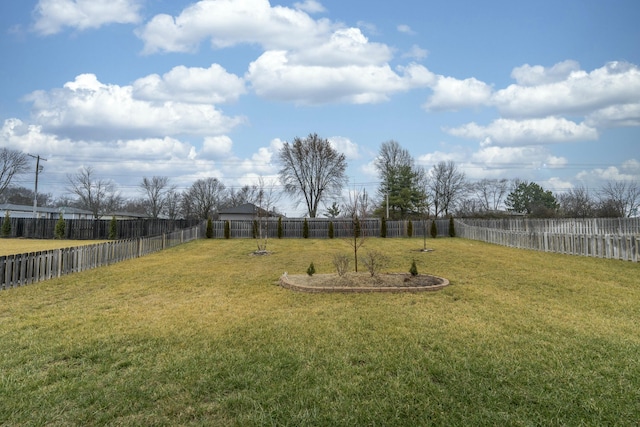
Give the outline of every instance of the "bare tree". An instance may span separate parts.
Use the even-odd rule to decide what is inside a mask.
[[[99,218],[110,210],[114,210],[118,208],[121,201],[121,197],[117,191],[114,183],[109,180],[96,178],[92,167],[82,167],[80,171],[74,175],[67,175],[69,185],[66,191],[78,197],[76,202],[79,207],[91,211],[95,219]]]
[[[600,200],[601,204],[607,201],[609,205],[613,205],[623,217],[631,217],[638,214],[638,210],[640,209],[640,187],[637,181],[608,181],[603,187],[600,192]]]
[[[468,185],[464,173],[460,172],[454,161],[442,161],[437,164],[430,170],[429,185],[431,203],[434,208],[434,215],[436,218],[442,215],[448,215],[450,210],[453,210],[457,201],[461,199],[467,191]]]
[[[146,196],[147,210],[147,214],[153,218],[158,218],[165,208],[166,202],[166,197],[169,192],[175,189],[175,187],[169,184],[169,178],[165,176],[154,176],[151,178],[143,177],[143,179],[139,185],[142,193]]]
[[[11,183],[11,182],[15,177],[28,171],[29,161],[28,155],[19,151],[6,148],[2,148],[0,151],[0,197]]]
[[[509,181],[505,178],[501,179],[483,179],[474,184],[472,187],[479,202],[479,209],[486,212],[489,211],[498,211],[503,205],[504,201],[509,189]]]
[[[275,189],[275,181],[266,182],[262,176],[260,176],[254,197],[254,203],[257,207],[258,224],[257,245],[259,253],[267,250],[268,234],[268,228],[269,218],[272,214],[275,205],[281,196]]]
[[[593,217],[595,210],[595,204],[593,199],[589,193],[587,188],[583,186],[570,189],[567,193],[558,195],[558,203],[563,216],[577,218],[582,218]]]
[[[328,140],[320,138],[317,134],[310,134],[307,138],[303,139],[296,137],[292,143],[285,142],[279,153],[279,159],[282,166],[279,172],[280,179],[286,192],[293,196],[297,196],[299,201],[304,200],[310,218],[316,218],[319,205],[325,197],[339,193],[347,181],[346,172],[347,165],[345,155],[337,152],[331,145]]]
[[[348,240],[349,245],[353,248],[354,256],[355,273],[358,271],[358,249],[364,245],[366,238],[366,230],[363,230],[361,226],[361,220],[366,219],[370,206],[369,196],[364,188],[358,191],[349,192],[349,201],[344,205],[344,209],[346,216],[351,218],[351,224],[347,225],[350,227]]]
[[[185,203],[187,203],[189,212],[199,219],[207,219],[211,217],[215,211],[220,207],[221,203],[225,196],[225,186],[216,178],[211,178],[201,179],[195,181],[185,195]]]
[[[167,217],[172,220],[177,219],[179,216],[180,211],[181,193],[175,190],[176,189],[172,189],[166,193],[165,198],[165,208]]]

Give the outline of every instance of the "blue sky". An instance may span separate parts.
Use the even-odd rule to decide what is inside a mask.
[[[640,3],[635,0],[491,1],[317,1],[215,0],[194,2],[174,0],[6,0],[0,3],[0,127],[0,144],[46,158],[38,190],[62,196],[68,175],[85,166],[93,167],[98,177],[115,180],[125,197],[138,197],[137,185],[144,176],[165,175],[182,190],[197,179],[214,176],[230,188],[253,183],[260,175],[269,181],[278,175],[277,152],[282,142],[317,132],[347,156],[350,185],[375,193],[378,179],[372,164],[381,143],[393,139],[409,150],[418,164],[428,169],[441,160],[453,160],[471,182],[485,178],[517,178],[533,181],[558,194],[580,184],[595,193],[607,180],[640,180]],[[25,177],[22,184],[31,188],[34,177]],[[280,206],[287,214],[296,210],[290,206]]]

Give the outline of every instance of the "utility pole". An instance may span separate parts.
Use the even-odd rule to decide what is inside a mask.
[[[33,155],[29,154],[29,156],[36,159],[35,182],[34,198],[33,207],[33,214],[34,218],[38,219],[37,210],[37,205],[38,177],[40,170],[41,172],[40,160],[47,161],[47,159],[42,158],[38,155]]]

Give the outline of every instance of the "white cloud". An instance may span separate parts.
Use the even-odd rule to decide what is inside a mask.
[[[217,135],[225,133],[243,122],[243,118],[226,116],[211,105],[182,103],[173,101],[151,102],[134,99],[131,86],[122,86],[100,83],[94,74],[84,74],[76,77],[75,81],[66,83],[63,88],[48,91],[35,91],[25,99],[32,102],[32,119],[47,131],[71,137],[97,140],[144,137],[161,137],[185,134],[196,135]]]
[[[295,8],[312,14],[315,13],[321,13],[326,11],[325,7],[321,3],[316,0],[306,0],[302,2],[297,2],[293,4]]]
[[[632,181],[640,179],[640,173],[637,171],[621,172],[619,168],[615,166],[611,166],[604,168],[597,168],[586,171],[582,171],[575,176],[579,180],[590,182],[617,181]]]
[[[580,65],[575,61],[571,60],[567,60],[558,63],[549,68],[538,65],[532,66],[528,64],[514,68],[510,76],[515,79],[518,84],[522,86],[536,86],[564,81],[573,73],[580,70]]]
[[[577,141],[593,140],[598,138],[598,131],[583,123],[577,124],[564,118],[552,117],[547,117],[542,119],[517,120],[507,119],[497,119],[487,126],[480,126],[473,122],[457,128],[445,129],[448,133],[460,137],[482,140],[484,146],[493,145],[503,146],[508,145],[535,145]]]
[[[271,6],[268,0],[245,0],[239,1],[229,0],[209,1],[203,0],[188,6],[176,17],[164,14],[157,15],[136,33],[145,42],[144,52],[148,54],[160,51],[171,52],[191,52],[196,50],[202,40],[210,40],[212,46],[219,48],[232,46],[241,43],[256,44],[268,49],[290,49],[315,45],[338,27],[325,19],[313,20],[305,11],[279,6]]]
[[[404,58],[411,58],[419,61],[425,59],[429,55],[429,51],[425,49],[420,48],[418,45],[414,44],[409,51],[405,52],[402,56]]]
[[[347,65],[368,65],[383,64],[387,62],[391,59],[392,55],[391,49],[386,45],[377,43],[371,43],[362,33],[359,28],[348,28],[337,30],[332,34],[327,42],[301,50],[295,51],[288,55],[288,61],[292,64],[300,64],[308,66],[319,65],[337,67]]]
[[[344,154],[347,160],[355,160],[360,157],[358,145],[353,143],[349,138],[338,136],[327,138],[331,146],[340,153]]]
[[[402,24],[397,26],[397,29],[399,32],[411,35],[417,34],[411,29],[410,25]]]
[[[587,115],[585,122],[591,126],[606,127],[639,126],[640,126],[640,103],[632,103],[630,104],[613,105],[593,112]]]
[[[308,66],[291,64],[286,51],[268,51],[250,64],[246,79],[251,82],[253,90],[260,96],[271,99],[294,102],[300,104],[317,104],[342,102],[357,104],[374,103],[388,100],[391,94],[408,90],[417,87],[426,87],[433,79],[433,74],[421,65],[412,64],[399,70],[402,74],[397,74],[386,64],[378,66],[374,65],[360,66],[353,65],[338,67]]]
[[[217,64],[213,64],[208,68],[178,66],[161,76],[152,74],[137,80],[133,83],[133,97],[140,100],[159,101],[167,101],[208,104],[215,104],[236,101],[246,90],[243,79],[233,74],[228,73],[223,67]]]
[[[640,98],[640,69],[635,65],[622,62],[611,62],[589,73],[574,69],[576,64],[564,62],[558,68],[562,71],[533,73],[530,71],[535,67],[525,70],[521,68],[515,74],[518,81],[524,81],[528,86],[512,85],[495,93],[492,102],[505,117],[542,117],[552,115],[584,115],[599,110],[614,106],[637,103]]]
[[[218,158],[225,157],[231,155],[232,151],[233,142],[228,136],[224,135],[219,135],[221,136],[207,137],[204,138],[203,145],[201,153],[204,157],[209,158],[209,157]]]
[[[434,93],[427,101],[423,107],[428,110],[436,111],[445,110],[458,110],[464,108],[480,106],[488,103],[491,97],[492,88],[485,83],[474,78],[469,78],[462,80],[450,77],[439,76],[433,88]]]
[[[139,0],[40,0],[33,11],[36,19],[32,29],[43,35],[50,35],[58,33],[65,27],[69,27],[84,30],[92,28],[98,28],[109,23],[131,24],[139,22],[140,18],[138,12],[141,6]]]

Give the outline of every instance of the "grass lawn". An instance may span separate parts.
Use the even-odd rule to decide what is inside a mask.
[[[11,238],[0,238],[0,256],[10,255],[49,250],[70,247],[80,246],[104,242],[104,240],[55,240],[33,239]]]
[[[448,278],[452,285],[435,293],[379,294],[306,294],[284,290],[275,284],[281,273],[303,274],[312,261],[318,273],[333,272],[332,255],[352,249],[342,240],[269,240],[269,256],[249,256],[256,243],[250,240],[200,240],[138,259],[0,293],[0,425],[119,425],[123,426],[228,425],[352,426],[487,425],[596,425],[637,426],[640,419],[640,264],[520,250],[461,239],[430,239],[427,245],[435,251],[421,254],[422,239],[368,239],[360,251],[382,250],[391,258],[388,271],[406,272],[415,258],[419,271]]]

